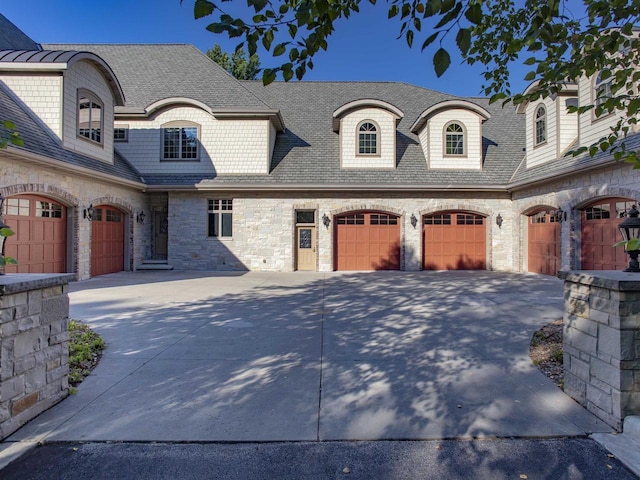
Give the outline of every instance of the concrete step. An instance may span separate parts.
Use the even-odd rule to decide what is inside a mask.
[[[640,416],[628,416],[624,418],[623,427],[623,432],[618,434],[593,433],[590,437],[601,445],[637,475],[640,476]]]
[[[635,437],[640,440],[640,416],[631,415],[624,418],[623,429],[624,434],[627,434]]]
[[[141,263],[146,264],[167,264],[167,260],[165,259],[146,259]]]
[[[152,270],[156,271],[165,270],[173,270],[173,266],[166,263],[167,262],[161,263],[149,263],[145,262],[137,266],[136,270],[140,271],[143,270]]]

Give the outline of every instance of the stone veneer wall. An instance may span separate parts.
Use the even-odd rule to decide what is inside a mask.
[[[621,429],[625,415],[640,415],[640,274],[611,271],[581,271],[577,272],[561,272],[560,277],[565,279],[564,293],[565,303],[563,346],[564,350],[565,392],[601,419],[616,429]]]
[[[0,276],[0,440],[5,438],[36,416],[66,397],[68,393],[68,315],[69,309],[67,288],[74,275],[68,274],[56,275],[46,274],[18,275]]]

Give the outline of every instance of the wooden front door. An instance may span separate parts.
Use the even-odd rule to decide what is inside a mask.
[[[163,260],[167,260],[168,250],[168,215],[166,211],[158,211],[154,212],[153,225],[153,233],[154,237],[153,250],[153,255],[154,259]]]
[[[297,270],[316,270],[316,238],[315,227],[311,226],[298,226],[297,229],[296,239],[297,251]]]
[[[92,221],[91,262],[91,276],[94,276],[117,272],[124,270],[124,213],[114,207],[105,205],[96,206]]]

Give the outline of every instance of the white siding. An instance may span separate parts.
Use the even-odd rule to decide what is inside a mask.
[[[589,146],[610,133],[610,127],[614,126],[620,118],[614,114],[603,117],[596,118],[594,111],[589,111],[580,115],[579,121],[580,135],[579,141],[581,146]],[[594,82],[593,78],[582,77],[579,82],[579,102],[581,106],[593,104],[595,100]]]
[[[477,114],[465,109],[455,108],[438,112],[429,119],[427,126],[420,135],[421,144],[430,168],[435,169],[482,169],[482,119]],[[444,126],[452,120],[462,124],[465,130],[465,156],[445,156],[444,151]],[[428,130],[426,143],[424,139],[424,130]]]
[[[28,108],[39,118],[55,137],[62,139],[61,114],[62,78],[61,74],[29,74],[28,76],[22,75],[4,75],[0,76],[0,81],[4,83],[24,104]]]
[[[341,121],[340,128],[341,156],[341,168],[359,168],[363,169],[370,168],[395,168],[396,164],[395,154],[396,120],[392,114],[385,110],[377,108],[363,108],[350,113],[344,116]],[[372,120],[379,126],[379,155],[357,155],[358,141],[358,125],[365,120]]]
[[[556,100],[549,97],[544,99],[534,102],[528,104],[526,110],[526,161],[527,169],[558,158],[557,157],[558,148],[557,137],[558,133],[557,126],[557,119]],[[546,109],[546,141],[536,146],[534,145],[535,139],[535,113],[542,104]]]
[[[113,133],[114,101],[111,90],[103,76],[90,62],[81,61],[72,65],[70,69],[64,74],[63,143],[64,147],[109,163],[113,163]],[[98,97],[103,103],[103,117],[102,146],[77,135],[77,117],[78,89],[85,89],[90,91]]]
[[[557,156],[559,157],[566,153],[567,150],[578,137],[578,117],[576,113],[569,113],[566,103],[571,97],[563,96],[559,96],[557,100],[558,124],[558,149]]]
[[[174,174],[178,173],[209,174],[268,174],[270,156],[276,133],[270,135],[270,122],[266,120],[218,120],[199,108],[187,106],[180,106],[164,110],[149,120],[121,120],[129,125],[129,142],[116,143],[116,148],[143,174]],[[199,124],[199,138],[200,142],[199,157],[197,161],[184,160],[162,161],[162,124],[181,121]]]

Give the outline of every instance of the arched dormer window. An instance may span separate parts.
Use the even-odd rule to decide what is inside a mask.
[[[594,85],[594,103],[596,107],[602,107],[607,100],[612,97],[611,87],[612,83],[612,79],[610,75],[606,78],[603,78],[603,74],[601,71],[597,76]],[[599,116],[609,113],[605,111],[599,114],[597,112],[595,116]]]
[[[162,160],[178,160],[197,161],[199,158],[199,143],[200,126],[195,123],[187,121],[173,121],[162,125]]]
[[[547,141],[547,116],[545,107],[541,105],[535,110],[534,121],[534,145],[539,145]]]
[[[358,127],[358,155],[379,155],[379,130],[377,125],[373,121],[367,120],[360,123]]]
[[[444,154],[447,156],[462,156],[466,155],[466,142],[465,129],[462,123],[458,122],[449,122],[445,127],[445,150]]]
[[[78,89],[77,114],[77,136],[98,144],[102,144],[103,120],[103,102],[96,95],[89,91],[84,89]]]

